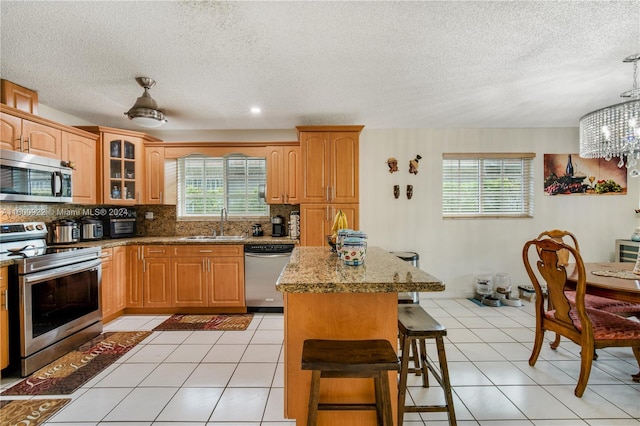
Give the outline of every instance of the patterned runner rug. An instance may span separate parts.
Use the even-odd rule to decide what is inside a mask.
[[[4,396],[13,395],[63,395],[70,394],[126,353],[151,333],[147,331],[142,332],[110,332],[104,333],[49,364],[0,394]]]
[[[34,426],[43,424],[49,418],[59,410],[72,399],[30,399],[28,400],[4,400],[0,401],[0,418],[2,421],[2,425],[12,426],[25,425]]]
[[[239,331],[246,330],[253,318],[253,314],[249,313],[247,314],[223,314],[195,315],[177,314],[173,315],[168,319],[154,328],[154,331],[191,330],[208,330],[231,331]]]

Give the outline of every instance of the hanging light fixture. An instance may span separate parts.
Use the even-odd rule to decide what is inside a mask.
[[[637,167],[640,159],[640,90],[638,86],[638,74],[637,69],[640,53],[626,57],[623,61],[627,63],[632,62],[634,69],[633,89],[619,95],[624,98],[631,98],[631,100],[594,111],[583,116],[580,120],[580,156],[586,158],[603,158],[610,161],[613,157],[621,157],[617,165],[621,168],[626,165],[630,176],[635,177],[640,176],[640,172]]]
[[[137,77],[136,80],[140,86],[144,87],[144,93],[136,101],[132,108],[124,114],[136,124],[142,127],[158,127],[167,122],[162,111],[158,109],[156,101],[149,94],[149,89],[155,85],[155,80],[147,77]]]

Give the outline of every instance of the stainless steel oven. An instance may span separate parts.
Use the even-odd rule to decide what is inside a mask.
[[[36,227],[42,227],[46,236],[46,226],[38,223],[0,224],[2,256],[15,259],[10,268],[9,291],[9,315],[11,363],[14,367],[19,367],[22,376],[26,376],[85,342],[102,333],[100,297],[101,269],[100,247],[47,247],[44,239],[20,239],[20,237],[34,236]]]

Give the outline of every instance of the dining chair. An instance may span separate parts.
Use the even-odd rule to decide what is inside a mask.
[[[631,347],[640,369],[640,323],[605,311],[589,308],[585,306],[586,280],[584,264],[579,252],[574,247],[550,238],[529,240],[524,244],[522,255],[525,268],[536,292],[535,306],[536,318],[536,330],[534,344],[528,365],[534,366],[540,353],[544,339],[545,330],[554,332],[567,338],[580,346],[581,366],[577,385],[573,393],[578,397],[582,397],[589,378],[595,350],[608,347]],[[575,303],[570,303],[564,289],[567,278],[567,272],[560,258],[561,250],[566,250],[576,267],[577,274]],[[543,297],[542,282],[547,284],[547,299]],[[633,381],[640,381],[640,373],[632,375]],[[531,266],[535,260],[536,272]],[[551,347],[555,349],[552,342]]]
[[[587,308],[600,309],[612,313],[628,317],[633,316],[640,318],[640,304],[634,303],[588,294],[585,294],[585,303]],[[537,239],[548,238],[565,243],[569,240],[569,243],[575,248],[577,252],[580,252],[578,241],[574,234],[564,230],[555,229],[544,231],[538,235]],[[568,251],[562,250],[559,254],[560,259],[560,264],[564,266],[568,265]],[[565,290],[566,295],[571,303],[575,303],[575,291],[571,290]],[[559,345],[559,336],[557,336],[556,345]]]

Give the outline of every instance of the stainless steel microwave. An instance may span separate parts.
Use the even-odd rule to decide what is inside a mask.
[[[14,151],[0,149],[0,201],[56,202],[65,203],[72,203],[72,169],[62,165],[61,160]]]

